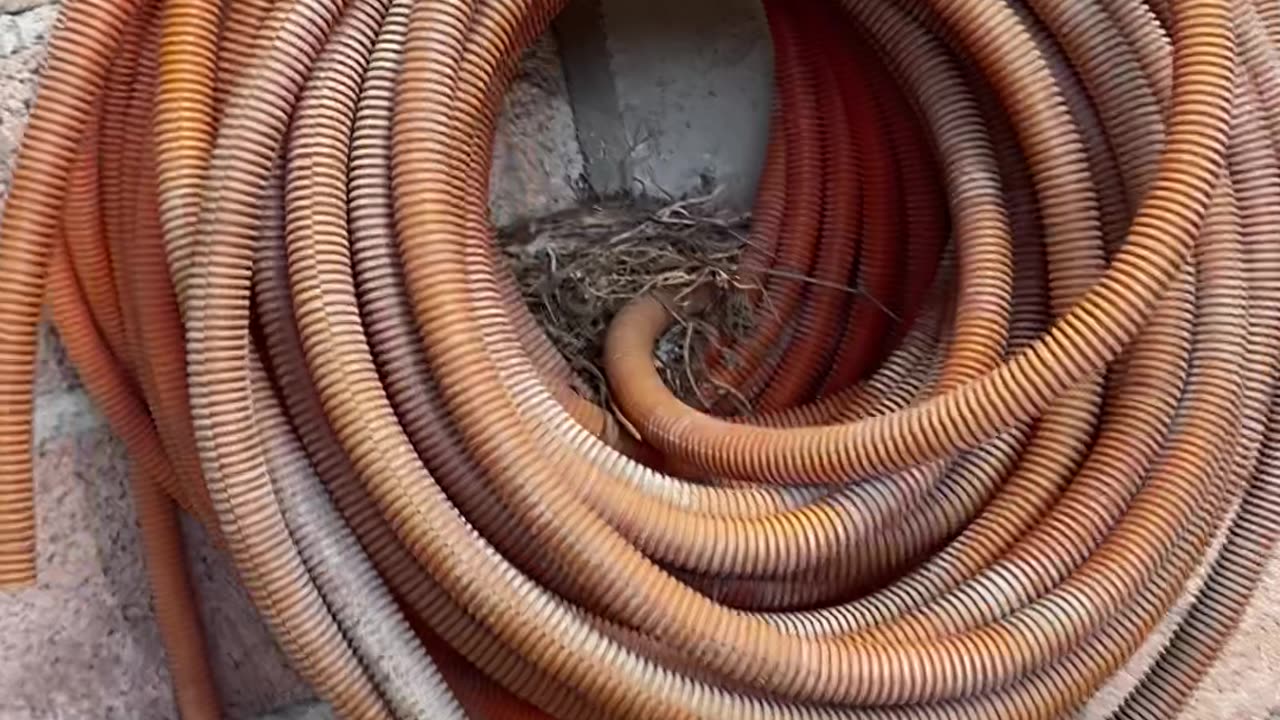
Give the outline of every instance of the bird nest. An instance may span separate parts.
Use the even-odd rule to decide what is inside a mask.
[[[707,348],[724,344],[747,329],[750,321],[749,290],[737,278],[738,261],[747,243],[748,215],[731,215],[711,209],[714,194],[664,205],[641,199],[608,200],[576,207],[500,231],[499,243],[510,264],[526,302],[550,338],[576,372],[577,389],[587,397],[607,406],[610,397],[603,369],[603,343],[608,323],[627,302],[648,292],[660,290],[675,295],[710,286],[718,290],[720,300],[696,317],[680,317],[655,348],[655,364],[669,387],[686,402],[708,409],[715,401],[704,389],[707,385],[699,370]]]

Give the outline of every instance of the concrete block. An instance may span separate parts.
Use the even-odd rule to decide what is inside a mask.
[[[554,38],[548,35],[538,40],[524,55],[520,70],[506,95],[495,141],[490,192],[491,217],[495,225],[501,226],[569,207],[577,201],[584,181],[583,157],[575,135],[573,115]]]
[[[712,3],[677,0],[575,0],[557,25],[566,65],[579,136],[593,189],[603,194],[625,191],[656,197],[680,197],[722,187],[722,199],[729,207],[749,208],[764,157],[772,95],[772,51],[762,8],[753,0],[722,0]]]

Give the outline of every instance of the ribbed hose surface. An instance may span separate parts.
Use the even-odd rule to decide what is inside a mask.
[[[346,718],[1052,718],[1072,715],[1134,652],[1174,603],[1219,536],[1225,537],[1189,615],[1115,717],[1173,717],[1237,625],[1280,534],[1280,44],[1280,8],[1254,0],[916,0],[765,0],[776,65],[771,138],[739,279],[751,292],[756,321],[743,336],[707,352],[701,388],[725,414],[702,413],[676,399],[653,367],[653,346],[674,316],[719,300],[713,291],[636,298],[611,322],[604,368],[620,418],[574,394],[566,365],[526,309],[493,241],[486,201],[496,114],[523,51],[549,24],[564,0],[67,0],[0,229],[0,586],[35,581],[29,426],[35,322],[45,302],[88,388],[129,450],[149,572],[183,717],[219,716],[176,524],[178,507],[202,520],[232,556],[249,593],[299,672]]]

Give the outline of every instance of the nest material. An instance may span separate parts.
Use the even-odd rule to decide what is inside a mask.
[[[606,406],[610,400],[602,362],[603,341],[609,321],[627,302],[650,291],[661,290],[677,295],[710,285],[719,290],[720,301],[697,317],[681,317],[658,343],[654,360],[667,385],[686,402],[708,409],[714,402],[699,371],[706,348],[740,335],[750,324],[750,308],[746,288],[737,277],[738,260],[747,243],[748,216],[710,211],[713,195],[662,205],[640,199],[611,200],[577,207],[499,232],[499,242],[513,270],[525,300],[553,342],[575,370],[580,393]]]

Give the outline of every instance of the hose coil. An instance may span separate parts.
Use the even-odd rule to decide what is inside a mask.
[[[230,553],[253,600],[298,671],[345,718],[1054,718],[1072,715],[1136,650],[1209,557],[1209,576],[1165,651],[1113,717],[1174,717],[1239,621],[1280,532],[1280,426],[1275,417],[1280,366],[1280,8],[1253,0],[764,0],[776,60],[770,142],[739,278],[753,293],[756,322],[742,338],[709,352],[702,373],[707,389],[731,387],[755,409],[746,415],[697,411],[676,397],[653,368],[653,346],[677,314],[717,300],[713,293],[638,296],[611,321],[604,359],[614,410],[598,407],[572,391],[569,368],[528,312],[494,242],[486,205],[496,114],[524,49],[550,25],[563,0],[67,0],[0,227],[0,585],[35,581],[30,419],[36,320],[46,305],[84,382],[129,451],[149,573],[183,718],[220,716],[178,536],[177,510],[194,514]]]

